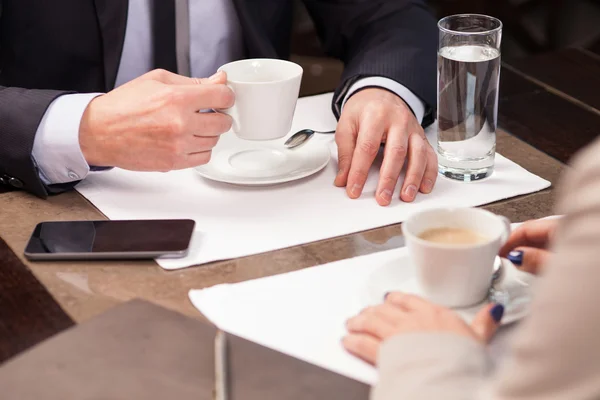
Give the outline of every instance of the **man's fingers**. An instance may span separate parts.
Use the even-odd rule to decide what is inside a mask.
[[[138,80],[152,80],[160,82],[165,84],[172,85],[191,85],[196,84],[195,78],[191,78],[176,74],[166,70],[162,69],[155,69],[145,74],[138,78]]]
[[[552,254],[551,252],[545,249],[530,247],[519,247],[508,254],[508,258],[521,270],[536,275],[542,272],[545,265]]]
[[[227,81],[227,74],[223,71],[219,71],[212,76],[208,78],[194,78],[192,79],[196,79],[196,83],[201,84],[225,84]]]
[[[368,177],[369,170],[375,159],[379,151],[383,136],[386,128],[383,122],[383,119],[372,117],[370,118],[364,118],[360,123],[358,136],[352,159],[346,190],[349,197],[354,199],[360,197]]]
[[[196,136],[218,136],[230,130],[232,125],[232,119],[229,115],[218,113],[191,113],[189,124],[186,128],[186,131]]]
[[[192,135],[189,139],[185,151],[188,154],[192,154],[206,152],[210,152],[215,147],[219,140],[219,136],[213,136],[201,137]]]
[[[381,342],[372,336],[365,334],[350,334],[343,339],[342,343],[347,351],[369,363],[375,365],[377,360],[377,356]]]
[[[212,155],[211,151],[206,151],[202,152],[189,154],[185,154],[179,157],[177,162],[172,169],[177,170],[191,168],[201,165],[207,164],[210,160]]]
[[[406,175],[400,194],[400,199],[406,202],[411,202],[414,200],[421,185],[427,164],[428,150],[427,151],[428,144],[426,143],[424,138],[417,134],[412,134],[409,138],[408,165]]]
[[[170,85],[188,85],[211,84],[225,84],[227,80],[226,72],[220,71],[208,78],[196,78],[179,75],[163,69],[155,69],[140,77],[140,79],[149,79],[161,82],[162,83]]]
[[[471,324],[471,327],[479,339],[483,343],[489,343],[500,325],[502,317],[504,313],[504,307],[499,304],[489,304],[480,310]]]
[[[392,199],[394,191],[407,155],[408,141],[408,135],[405,128],[399,126],[390,128],[388,133],[384,151],[384,157],[380,173],[379,183],[376,192],[376,200],[381,206],[389,205]]]
[[[195,84],[191,85],[186,85],[172,86],[173,100],[182,102],[179,103],[194,111],[209,109],[226,109],[232,107],[235,101],[235,96],[232,90],[227,86],[223,84],[212,84],[208,85],[202,84]]]
[[[499,252],[500,256],[504,257],[511,251],[517,247],[523,246],[543,248],[547,246],[549,241],[552,237],[558,225],[558,219],[541,219],[539,220],[531,220],[526,222],[513,231],[506,243]]]
[[[429,194],[432,191],[438,176],[438,162],[437,155],[435,151],[431,146],[432,145],[427,144],[427,162],[425,171],[422,182],[421,181],[420,191],[425,194]]]
[[[339,187],[343,187],[347,185],[347,181],[350,170],[352,159],[356,144],[356,135],[349,117],[342,116],[337,126],[335,136],[335,140],[338,150],[338,173],[335,179],[334,184]]]

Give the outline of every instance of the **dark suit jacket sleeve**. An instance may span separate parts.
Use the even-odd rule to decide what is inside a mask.
[[[50,193],[62,191],[64,185],[46,187],[40,179],[38,170],[32,157],[32,150],[37,129],[47,109],[54,99],[66,93],[52,90],[29,90],[20,88],[0,86],[0,177],[3,185],[10,185],[16,188],[26,190],[44,199]]]
[[[303,0],[315,22],[317,30],[328,54],[343,61],[345,65],[342,81],[335,94],[333,107],[335,115],[339,117],[342,100],[352,84],[363,77],[380,76],[390,78],[404,85],[426,103],[426,112],[422,125],[428,125],[433,122],[436,100],[436,60],[438,36],[436,21],[427,8],[423,0]]]

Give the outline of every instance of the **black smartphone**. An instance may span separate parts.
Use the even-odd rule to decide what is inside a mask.
[[[92,221],[55,221],[39,223],[34,230],[24,252],[26,258],[30,260],[83,260],[106,259],[148,259],[160,257],[176,258],[186,256],[195,225],[194,220],[114,220]]]

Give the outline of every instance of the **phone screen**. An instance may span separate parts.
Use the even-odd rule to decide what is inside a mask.
[[[25,250],[25,255],[80,254],[97,255],[108,254],[138,254],[155,255],[186,252],[189,245],[195,224],[193,220],[133,220],[131,221],[81,221],[43,222],[37,225]]]

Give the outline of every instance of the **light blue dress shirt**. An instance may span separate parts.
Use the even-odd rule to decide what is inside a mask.
[[[79,147],[79,125],[84,112],[91,100],[102,93],[63,95],[50,104],[37,130],[33,148],[33,157],[39,169],[40,177],[45,184],[55,184],[71,182],[84,179],[91,170]],[[243,57],[243,41],[241,28],[234,7],[230,0],[188,0],[190,27],[189,38],[190,45],[189,54],[191,75],[197,77],[206,77],[212,75],[220,65]],[[117,87],[150,71],[153,63],[150,0],[129,0],[128,18],[122,55],[116,81]],[[343,103],[356,91],[367,86],[376,86],[383,87],[396,93],[411,107],[418,121],[421,122],[425,111],[425,104],[411,91],[397,82],[384,77],[370,77],[358,81],[349,88]]]

